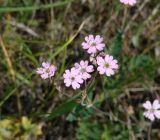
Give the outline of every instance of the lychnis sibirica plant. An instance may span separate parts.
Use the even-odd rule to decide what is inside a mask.
[[[0,0],[0,58],[2,58],[0,63],[0,140],[160,140],[160,0]]]

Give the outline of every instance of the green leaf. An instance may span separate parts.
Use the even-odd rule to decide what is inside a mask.
[[[128,140],[129,138],[129,134],[128,130],[123,127],[124,126],[117,123],[114,123],[110,122],[104,125],[104,130],[102,134],[102,139],[107,140]]]
[[[144,68],[144,67],[150,63],[151,63],[152,60],[150,59],[152,58],[146,55],[138,55],[140,56],[135,56],[131,58],[129,65],[129,70],[132,71],[136,69]]]
[[[49,114],[50,115],[45,118],[46,121],[51,120],[62,115],[70,112],[70,110],[71,112],[73,108],[78,105],[75,101],[68,101],[64,103],[57,107],[53,112]]]
[[[79,118],[84,119],[84,120],[89,118],[93,113],[93,109],[91,108],[87,108],[85,105],[85,107],[81,105],[77,105],[72,112],[71,111],[67,117],[67,120],[72,122],[73,121],[77,120]]]
[[[96,122],[91,122],[88,120],[84,121],[81,121],[78,126],[79,126],[77,130],[76,139],[79,140],[100,140],[101,138],[101,127],[100,123]]]
[[[113,55],[116,59],[119,58],[120,58],[120,56],[122,49],[122,32],[119,32],[117,33],[112,45],[110,47],[110,51],[109,51],[111,55]]]

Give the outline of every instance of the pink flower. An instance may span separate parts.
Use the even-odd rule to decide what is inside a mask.
[[[79,70],[78,70],[74,68],[70,69],[72,70],[66,70],[64,74],[63,73],[64,81],[64,82],[67,87],[72,86],[72,88],[76,90],[76,89],[80,88],[80,84],[84,83],[83,82],[82,77],[83,76],[79,75]]]
[[[90,36],[86,36],[85,39],[86,42],[82,42],[83,49],[87,49],[87,52],[90,54],[94,54],[98,52],[98,51],[102,51],[104,49],[105,45],[105,44],[101,42],[103,42],[103,38],[101,37],[99,36],[101,35],[97,35],[96,34],[95,39],[93,35],[88,35]]]
[[[40,75],[41,75],[42,80],[43,79],[46,79],[51,77],[54,76],[57,69],[54,65],[52,65],[48,62],[44,62],[43,61],[42,66],[41,68],[37,68],[37,69],[36,73]]]
[[[81,64],[75,63],[75,68],[79,70],[79,74],[83,77],[81,78],[85,80],[91,77],[91,75],[89,73],[93,72],[94,70],[92,65],[88,65],[88,61],[85,61],[81,60],[80,63]]]
[[[119,69],[118,68],[117,60],[113,59],[113,56],[106,55],[104,58],[99,56],[97,58],[97,62],[98,66],[97,70],[98,70],[100,74],[106,74],[108,76],[114,75],[115,74],[115,70]]]
[[[132,6],[136,4],[136,0],[120,0],[120,2],[126,5],[127,5],[127,4]]]
[[[143,105],[143,106],[147,111],[144,112],[144,116],[152,121],[156,120],[155,119],[155,118],[160,119],[160,110],[157,109],[160,109],[160,104],[158,100],[154,100],[153,104],[152,105],[150,101],[146,101]]]

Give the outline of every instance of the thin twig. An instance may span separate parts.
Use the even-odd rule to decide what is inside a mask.
[[[19,23],[12,19],[12,20],[7,23],[11,24],[12,26],[16,26],[15,27],[20,29],[24,31],[33,36],[38,38],[39,36],[35,31],[34,32],[32,28],[31,30],[31,28],[27,26],[22,23]]]
[[[111,120],[119,122],[127,126],[128,126],[128,123],[125,121],[121,120],[114,115],[113,112],[109,112],[109,113],[103,111],[99,109],[94,106],[92,106],[93,109],[98,112],[99,116],[101,114],[103,116],[108,116]],[[137,124],[130,123],[130,125],[134,126]]]
[[[130,92],[134,92],[141,91],[149,91],[147,90],[152,91],[160,90],[160,87],[153,87],[145,88],[141,87],[143,88],[132,88],[126,89]]]
[[[125,108],[127,107],[124,107],[125,109],[127,121],[128,126],[127,124],[127,126],[130,136],[130,140],[136,140],[136,138],[134,132],[132,128],[130,117],[130,114],[128,113],[128,109]]]
[[[128,24],[124,30],[124,33],[126,33],[132,24],[134,20],[138,17],[139,14],[145,6],[150,0],[144,0],[146,1],[142,2],[142,4],[137,11],[133,16]]]
[[[0,46],[1,46],[6,60],[8,67],[9,72],[13,80],[14,82],[15,80],[15,71],[14,71],[12,63],[7,50],[2,38],[1,34],[0,37]]]
[[[152,122],[149,126],[148,131],[148,140],[151,140],[151,134],[152,126]]]

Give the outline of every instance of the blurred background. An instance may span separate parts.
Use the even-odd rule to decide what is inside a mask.
[[[124,5],[118,0],[1,0],[0,3],[0,96],[0,140],[160,140],[160,121],[158,120],[152,123],[143,116],[144,110],[141,104],[148,100],[152,101],[156,99],[160,99],[160,0],[137,0],[137,4],[131,7]],[[120,67],[116,75],[112,77],[101,76],[93,72],[93,79],[91,83],[89,82],[86,90],[84,84],[80,90],[75,91],[64,86],[62,76],[65,70],[71,68],[74,64],[82,59],[86,60],[90,57],[82,48],[81,43],[88,34],[101,35],[106,45],[105,53],[111,54],[118,60]],[[42,80],[40,76],[35,73],[37,67],[40,67],[43,61],[48,61],[59,67],[56,76],[51,80]],[[80,104],[83,98],[81,95],[85,89],[89,100],[94,105],[91,107],[83,106]]]

